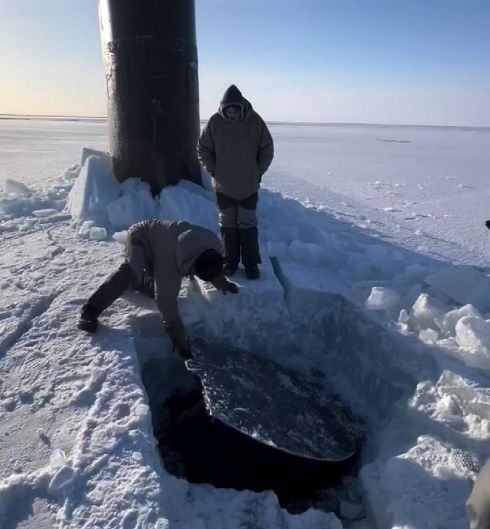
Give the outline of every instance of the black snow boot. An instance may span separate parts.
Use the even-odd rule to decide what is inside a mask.
[[[247,278],[252,280],[261,278],[260,277],[260,271],[258,265],[247,265],[249,266],[245,266],[245,273]]]
[[[97,329],[98,325],[98,318],[99,312],[96,308],[89,304],[82,305],[82,309],[80,317],[78,323],[78,329],[91,333],[95,333]]]
[[[241,254],[241,260],[246,269],[254,267],[258,269],[257,265],[261,263],[258,240],[258,231],[256,227],[239,230]]]
[[[240,259],[240,245],[239,232],[238,228],[233,228],[223,227],[220,229],[225,251],[225,266],[224,270],[226,275],[231,276],[237,270]]]

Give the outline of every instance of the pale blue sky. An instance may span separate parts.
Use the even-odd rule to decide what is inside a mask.
[[[201,117],[206,118],[215,110],[224,89],[231,83],[236,83],[266,120],[469,125],[490,127],[490,0],[196,0],[200,71]],[[96,0],[0,0],[0,113],[103,115],[105,111],[105,91]]]

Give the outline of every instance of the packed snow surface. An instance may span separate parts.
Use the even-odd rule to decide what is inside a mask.
[[[81,305],[106,274],[119,264],[128,226],[147,217],[187,220],[217,230],[217,215],[212,192],[185,181],[153,198],[147,185],[136,178],[120,184],[114,180],[106,153],[104,122],[0,121],[0,253],[0,526],[6,528],[244,528],[324,529],[355,528],[466,529],[465,504],[478,469],[490,454],[490,375],[489,234],[482,222],[487,218],[490,130],[365,126],[270,126],[276,145],[276,157],[264,180],[259,206],[263,277],[257,282],[248,282],[240,271],[235,278],[242,290],[238,296],[222,296],[207,284],[185,282],[178,301],[189,332],[247,348],[301,370],[317,370],[356,412],[364,416],[369,431],[358,479],[346,478],[333,512],[317,506],[297,515],[280,508],[275,494],[217,489],[173,477],[163,468],[152,433],[151,414],[139,371],[150,358],[157,358],[169,371],[181,361],[171,352],[153,303],[129,292],[102,315],[100,332],[90,337],[75,329]]]

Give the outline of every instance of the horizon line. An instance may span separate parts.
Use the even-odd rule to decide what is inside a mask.
[[[466,125],[416,124],[389,123],[381,122],[377,123],[371,122],[321,122],[299,121],[266,120],[266,123],[273,125],[296,125],[319,126],[361,126],[414,127],[448,128],[467,129],[490,129],[490,125]],[[27,114],[5,113],[0,113],[0,120],[16,119],[21,120],[28,120],[32,119],[45,120],[74,121],[85,120],[89,121],[92,120],[101,122],[108,120],[107,116],[74,115],[46,114]],[[200,119],[201,124],[207,122],[207,119]]]

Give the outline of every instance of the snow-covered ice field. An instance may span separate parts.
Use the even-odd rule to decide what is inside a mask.
[[[124,230],[133,222],[149,216],[187,220],[217,229],[217,217],[211,193],[186,182],[152,199],[146,185],[134,180],[121,186],[113,180],[105,154],[81,149],[106,150],[106,124],[96,121],[0,120],[0,399],[0,528],[169,528],[402,529],[466,529],[465,504],[478,468],[490,455],[490,232],[483,226],[489,212],[490,130],[416,127],[271,125],[277,155],[265,179],[259,207],[263,276],[256,284],[239,275],[240,295],[223,297],[205,285],[184,284],[180,298],[181,310],[190,332],[252,348],[261,354],[302,370],[319,369],[334,389],[367,421],[368,434],[358,478],[348,477],[330,504],[293,515],[281,509],[274,494],[216,489],[209,485],[195,485],[169,475],[161,464],[152,433],[151,416],[141,374],[146,362],[155,357],[169,374],[168,385],[182,366],[171,351],[152,303],[131,292],[102,315],[100,332],[90,338],[75,329],[80,306],[102,278],[119,263]]]

